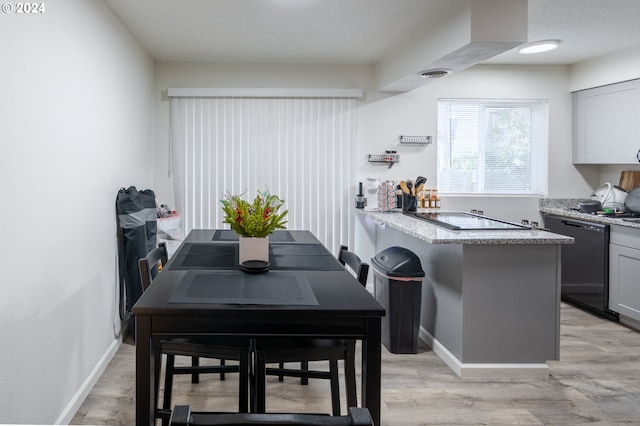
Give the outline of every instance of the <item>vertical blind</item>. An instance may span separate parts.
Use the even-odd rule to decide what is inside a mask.
[[[172,165],[176,208],[182,213],[184,232],[199,228],[225,228],[220,200],[223,193],[244,194],[246,199],[253,200],[257,192],[267,190],[285,200],[285,208],[289,210],[287,228],[297,230],[310,230],[330,249],[336,254],[340,244],[352,244],[354,218],[356,134],[356,98],[243,97],[171,97],[171,129]]]

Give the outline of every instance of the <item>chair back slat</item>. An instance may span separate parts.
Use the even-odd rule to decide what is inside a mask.
[[[143,291],[145,291],[158,273],[158,265],[164,266],[168,260],[168,255],[165,243],[160,243],[158,247],[147,254],[147,256],[138,260],[140,278],[142,283]]]
[[[347,265],[354,271],[359,282],[364,286],[366,286],[367,279],[368,277],[369,265],[361,260],[356,254],[348,250],[348,247],[344,245],[341,245],[339,254],[338,259],[342,265]]]

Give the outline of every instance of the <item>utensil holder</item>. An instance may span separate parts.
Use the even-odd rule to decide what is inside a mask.
[[[417,196],[408,194],[403,194],[403,202],[402,207],[403,211],[408,211],[413,212],[417,211]]]

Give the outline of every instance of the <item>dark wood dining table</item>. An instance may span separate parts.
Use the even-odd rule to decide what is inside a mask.
[[[154,371],[160,360],[160,338],[216,335],[256,337],[310,337],[360,340],[362,344],[361,406],[368,407],[375,425],[380,425],[381,359],[381,319],[385,313],[384,309],[374,298],[309,231],[279,230],[270,235],[270,271],[260,274],[251,274],[241,271],[238,264],[238,236],[232,230],[192,230],[163,269],[133,307],[133,313],[136,317],[136,422],[137,426],[154,424],[154,396],[156,387]]]

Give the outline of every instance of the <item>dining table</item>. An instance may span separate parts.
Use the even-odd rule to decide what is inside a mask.
[[[161,357],[160,339],[205,336],[241,336],[253,338],[292,337],[339,339],[353,339],[361,341],[361,392],[359,404],[368,409],[375,424],[380,426],[381,386],[381,320],[386,311],[376,300],[309,230],[276,230],[269,237],[269,270],[261,273],[249,273],[242,270],[238,262],[239,238],[234,231],[227,229],[197,229],[191,231],[134,306],[136,351],[136,422],[138,426],[154,424],[157,385],[154,373],[159,366]]]

